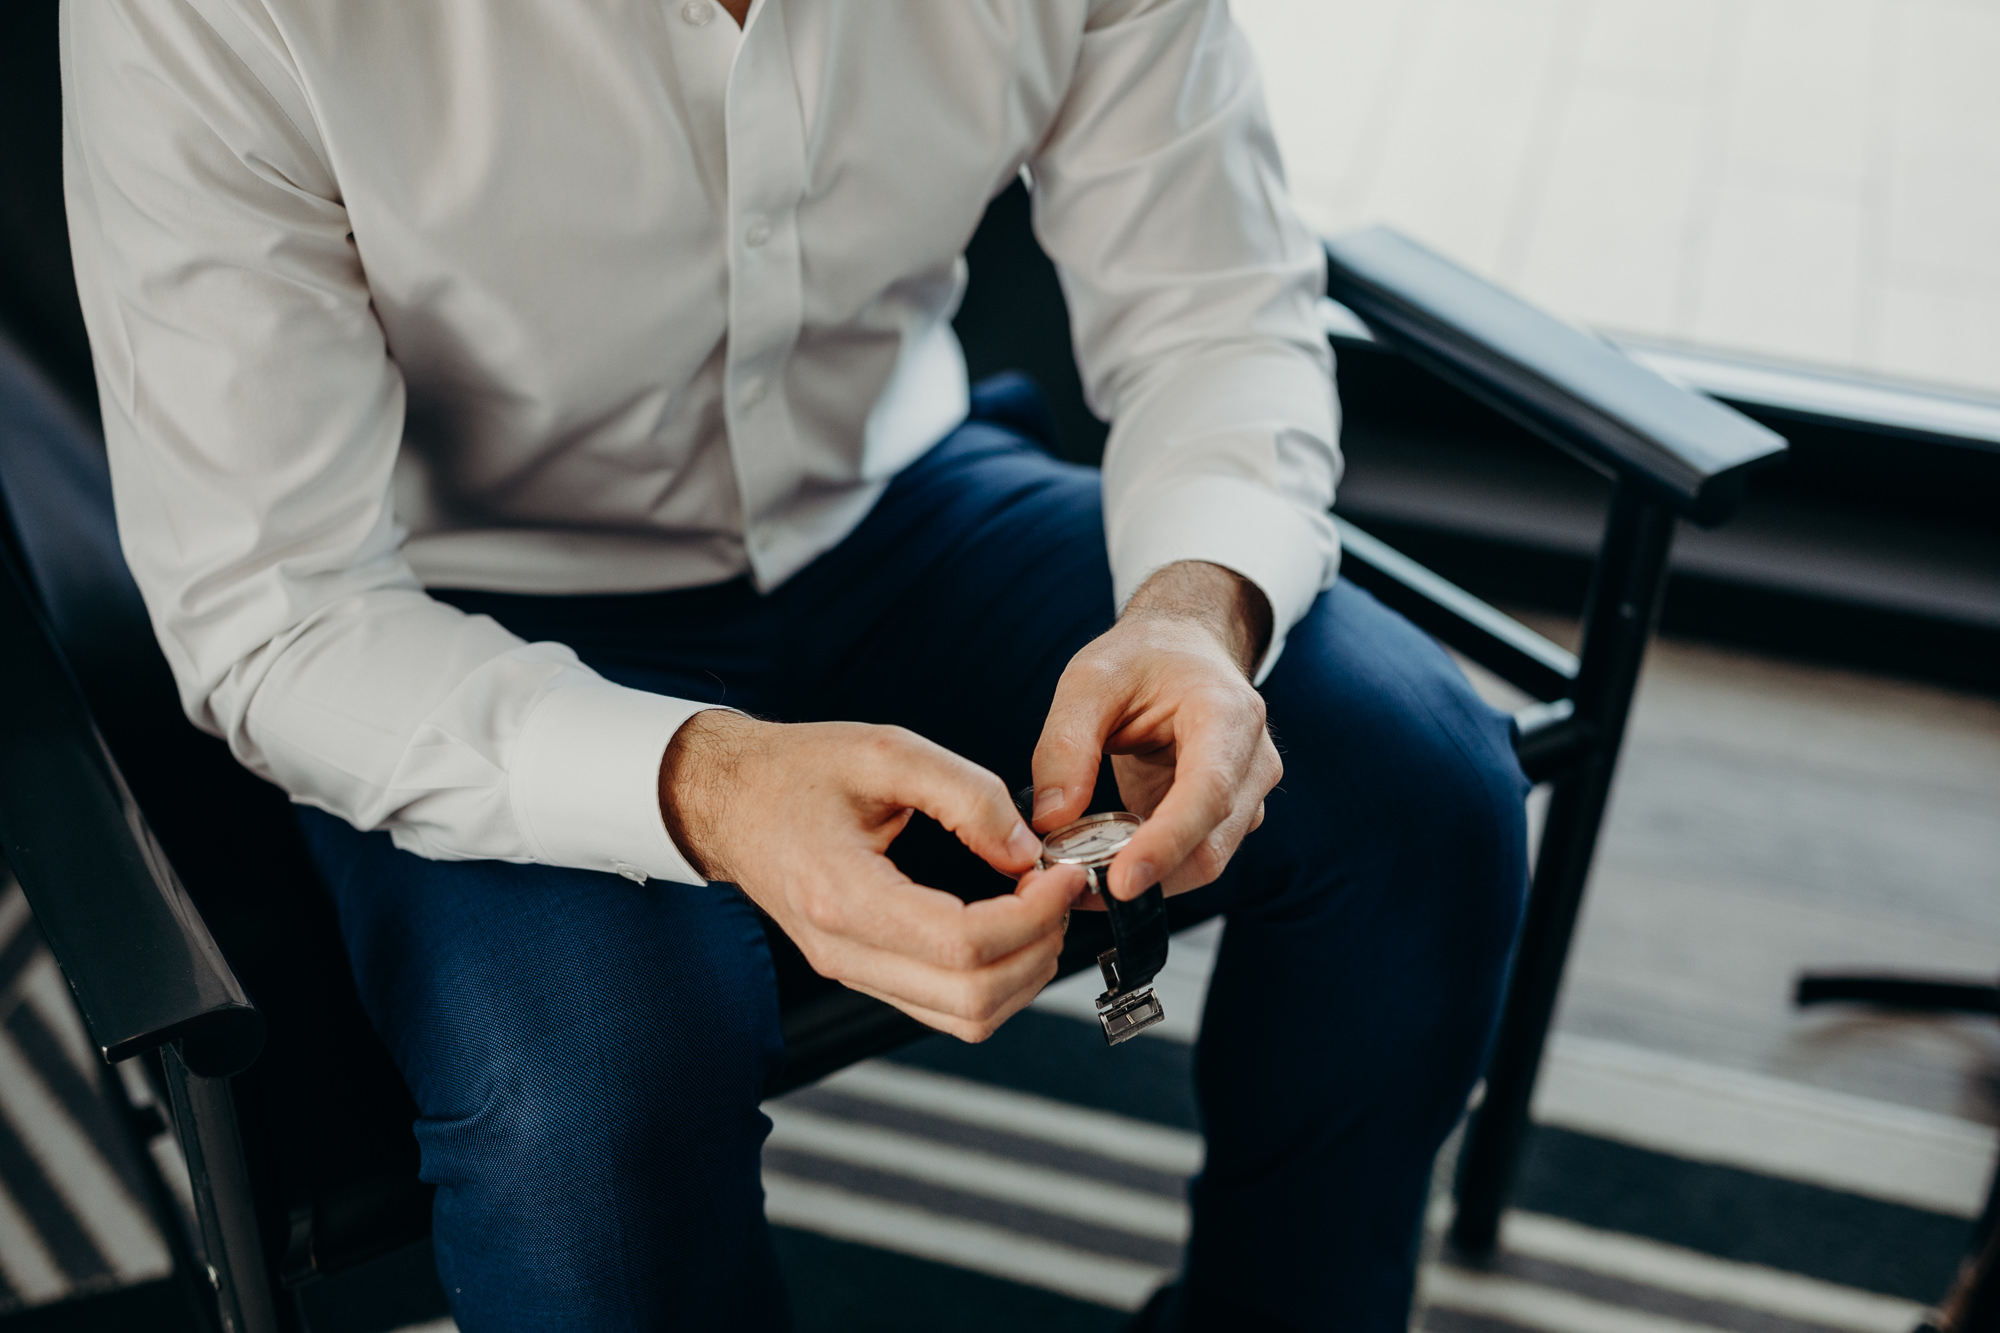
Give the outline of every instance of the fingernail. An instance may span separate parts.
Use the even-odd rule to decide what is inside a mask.
[[[1037,792],[1034,804],[1033,818],[1038,821],[1062,806],[1064,799],[1063,789],[1059,787],[1046,787]]]
[[[1041,841],[1024,825],[1018,823],[1007,844],[1007,851],[1017,861],[1033,861],[1039,857],[1041,849]]]
[[[1125,878],[1126,898],[1135,898],[1157,882],[1158,874],[1154,865],[1148,861],[1141,860],[1133,862],[1129,867]]]

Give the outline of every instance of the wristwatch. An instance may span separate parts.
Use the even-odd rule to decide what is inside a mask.
[[[1165,1013],[1150,984],[1168,959],[1169,935],[1162,888],[1156,883],[1131,902],[1116,899],[1109,891],[1104,873],[1112,860],[1144,822],[1135,814],[1119,811],[1090,815],[1049,833],[1043,840],[1039,865],[1073,864],[1085,869],[1090,890],[1100,897],[1106,908],[1114,944],[1096,959],[1107,988],[1095,1005],[1108,1045],[1118,1045],[1161,1021]]]

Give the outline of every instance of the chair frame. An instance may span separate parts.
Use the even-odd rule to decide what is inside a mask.
[[[1786,442],[1733,410],[1657,377],[1603,343],[1524,304],[1392,231],[1376,228],[1328,244],[1329,292],[1364,322],[1375,339],[1616,479],[1584,619],[1581,655],[1575,656],[1343,521],[1344,574],[1425,630],[1538,701],[1518,714],[1518,754],[1528,776],[1553,788],[1509,993],[1480,1103],[1461,1161],[1453,1240],[1470,1253],[1491,1250],[1528,1120],[1528,1107],[1647,641],[1658,616],[1677,519],[1719,523],[1740,503],[1745,474],[1782,458]],[[190,1173],[216,1326],[233,1333],[270,1333],[280,1327],[275,1303],[287,1257],[265,1255],[230,1080],[258,1058],[266,1025],[159,846],[101,737],[52,631],[13,558],[0,551],[0,628],[11,648],[0,656],[0,692],[17,703],[0,721],[0,848],[19,877],[97,1048],[108,1063],[156,1051]],[[922,1027],[877,1001],[840,991],[785,1013],[786,1063],[770,1093],[799,1086],[924,1034]]]

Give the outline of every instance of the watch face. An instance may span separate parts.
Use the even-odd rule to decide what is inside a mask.
[[[1140,817],[1126,812],[1114,812],[1090,816],[1052,832],[1043,841],[1043,860],[1049,864],[1073,864],[1089,867],[1106,865],[1131,838],[1143,822]]]

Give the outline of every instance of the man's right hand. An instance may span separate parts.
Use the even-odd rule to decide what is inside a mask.
[[[667,827],[700,874],[739,885],[794,940],[816,971],[966,1041],[983,1041],[1055,976],[1065,913],[1085,883],[1076,867],[1032,870],[1040,847],[995,775],[902,728],[851,723],[777,724],[714,709],[696,715],[680,727],[661,764],[659,796]],[[885,853],[916,809],[932,816],[996,870],[1021,878],[1014,894],[968,903],[951,894],[916,884],[898,871]]]

